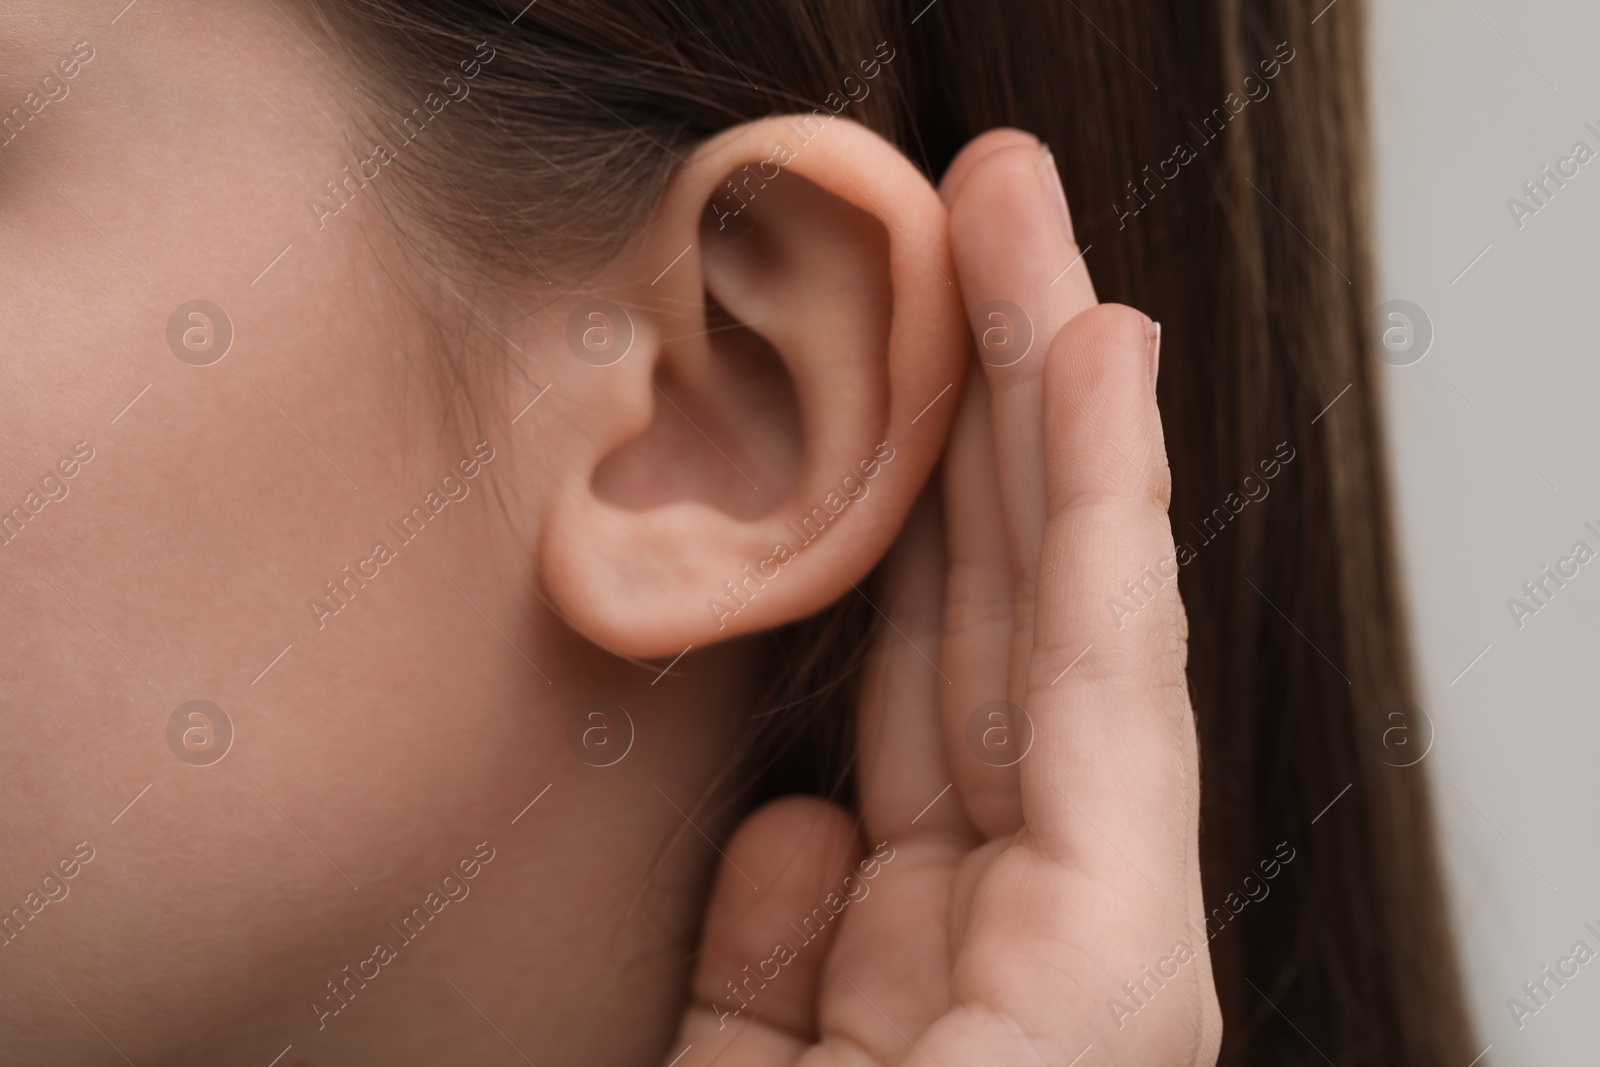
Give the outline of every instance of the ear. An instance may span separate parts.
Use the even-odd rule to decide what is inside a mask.
[[[886,552],[941,452],[957,403],[969,342],[949,250],[946,211],[931,184],[889,143],[862,127],[837,117],[820,126],[806,119],[770,118],[739,127],[706,143],[681,166],[638,237],[591,288],[563,305],[573,356],[557,352],[556,379],[567,426],[549,459],[563,468],[540,513],[539,578],[553,604],[587,637],[615,653],[638,657],[664,656],[805,617],[850,591]]]

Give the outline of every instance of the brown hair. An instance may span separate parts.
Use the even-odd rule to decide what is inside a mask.
[[[848,116],[893,140],[934,179],[972,135],[1001,124],[1029,129],[1053,146],[1100,297],[1137,306],[1165,325],[1160,395],[1174,482],[1172,511],[1191,626],[1189,672],[1204,769],[1202,853],[1207,904],[1224,914],[1260,861],[1294,850],[1267,899],[1214,929],[1210,947],[1226,1025],[1223,1064],[1342,1061],[1459,1067],[1474,1056],[1444,904],[1423,769],[1393,767],[1384,734],[1413,706],[1413,679],[1391,535],[1375,365],[1365,324],[1370,286],[1363,2],[1346,0],[1316,16],[1300,0],[940,2],[885,5],[858,0],[744,0],[733,13],[714,0],[589,0],[583,4],[432,0],[334,0],[333,26],[383,87],[371,102],[423,96],[487,40],[495,54],[472,78],[470,99],[400,159],[422,218],[444,239],[561,282],[603,262],[642,221],[682,157],[716,131],[773,112],[831,110],[883,42],[894,53]],[[753,799],[799,787],[848,796],[850,683],[872,610],[858,597],[772,635],[775,681],[752,749]]]

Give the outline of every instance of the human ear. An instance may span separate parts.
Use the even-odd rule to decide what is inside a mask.
[[[637,657],[668,655],[808,616],[850,591],[887,551],[943,448],[959,392],[969,342],[949,251],[947,213],[933,187],[893,146],[856,123],[770,118],[735,128],[704,144],[681,166],[630,247],[563,306],[573,351],[556,376],[566,427],[558,446],[562,488],[541,508],[538,575],[549,599],[578,630],[612,652]]]

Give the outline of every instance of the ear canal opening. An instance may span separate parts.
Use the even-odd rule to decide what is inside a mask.
[[[639,511],[685,501],[698,502],[745,522],[772,512],[792,492],[803,466],[804,435],[796,386],[781,355],[769,341],[725,309],[710,291],[705,291],[704,331],[696,336],[663,339],[663,355],[652,372],[654,406],[648,427],[605,457],[595,470],[592,486],[597,497],[614,506]]]

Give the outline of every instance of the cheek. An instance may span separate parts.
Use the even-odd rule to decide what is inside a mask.
[[[485,520],[474,498],[448,509],[424,547],[403,547],[385,530],[470,448],[442,447],[415,427],[437,425],[428,390],[405,380],[404,350],[415,328],[395,295],[375,293],[368,237],[383,232],[372,213],[336,234],[317,230],[305,201],[350,158],[337,131],[319,129],[326,71],[292,68],[291,50],[247,47],[283,33],[269,4],[240,28],[205,6],[179,12],[146,3],[132,10],[145,44],[86,64],[65,100],[3,151],[9,179],[0,184],[0,344],[8,387],[0,390],[0,513],[18,504],[80,439],[94,449],[61,498],[30,517],[0,571],[0,802],[6,809],[0,852],[42,856],[36,876],[84,835],[78,823],[92,812],[97,847],[129,834],[138,846],[103,847],[54,914],[63,971],[175,975],[151,1016],[228,1016],[259,1000],[235,969],[263,944],[297,946],[311,930],[383,928],[370,903],[344,882],[389,869],[424,870],[454,862],[464,831],[439,813],[483,807],[482,796],[514,786],[504,753],[535,742],[498,727],[496,696],[474,687],[503,675],[508,649],[494,629],[442,579],[438,559],[467,597],[513,633],[516,612],[465,549]],[[399,553],[324,630],[306,607],[346,565],[369,557],[378,538]],[[209,700],[226,713],[233,739],[218,764],[193,762],[223,724],[168,720],[188,700]],[[560,734],[523,761],[548,781]],[[71,927],[91,912],[119,936],[79,939]],[[172,313],[202,297],[217,309],[202,323]],[[214,362],[194,358],[226,332],[233,341]],[[29,67],[59,59],[43,45]]]

